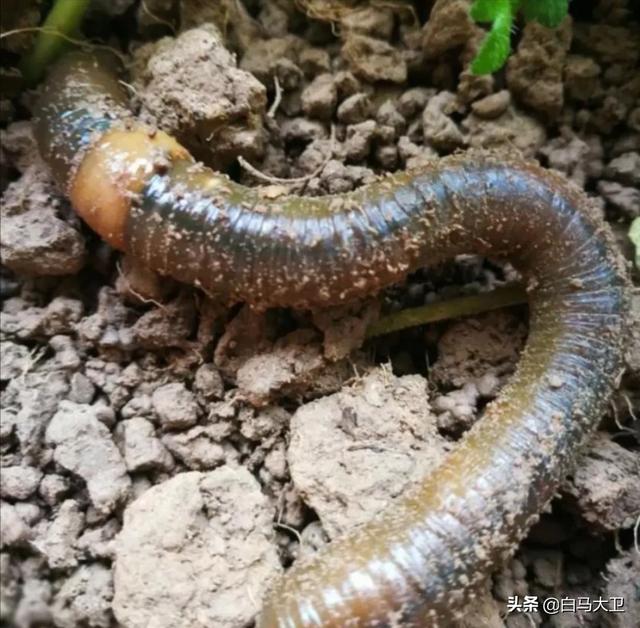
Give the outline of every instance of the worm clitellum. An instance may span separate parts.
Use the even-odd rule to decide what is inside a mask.
[[[259,306],[317,307],[350,301],[401,280],[411,271],[467,252],[511,260],[528,281],[530,300],[530,335],[515,375],[499,397],[437,470],[362,529],[336,540],[312,558],[295,564],[267,597],[257,624],[261,628],[435,626],[453,617],[495,566],[512,552],[552,496],[585,436],[597,425],[621,366],[627,289],[624,267],[615,253],[608,228],[593,213],[585,193],[559,175],[523,161],[479,153],[443,158],[420,170],[393,174],[349,194],[321,198],[279,197],[240,185],[198,163],[170,136],[135,122],[116,76],[93,57],[75,53],[64,57],[49,74],[37,113],[37,135],[41,151],[79,215],[108,242],[161,273],[198,286],[229,301],[244,301]]]

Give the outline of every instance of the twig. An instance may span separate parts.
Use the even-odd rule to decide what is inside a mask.
[[[148,298],[143,296],[134,289],[128,279],[123,272],[119,261],[116,262],[116,267],[119,275],[124,282],[127,290],[144,304],[152,304],[156,306],[160,309],[165,312],[167,311],[167,306],[163,304],[152,298]]]
[[[44,27],[26,27],[7,31],[0,33],[0,40],[9,37],[29,32],[35,32],[42,33],[56,37],[81,48],[85,50],[94,50],[99,49],[108,51],[115,55],[124,63],[126,60],[126,56],[116,49],[110,46],[92,41],[82,39],[74,38],[52,29]]]
[[[380,368],[385,385],[388,385],[390,376],[393,374],[393,368],[390,358],[389,361],[380,364]]]
[[[638,422],[638,418],[634,412],[633,407],[631,401],[626,393],[622,393],[621,395],[627,404],[629,413],[634,422]]]
[[[176,35],[176,29],[173,23],[168,20],[162,18],[157,15],[150,10],[146,4],[145,0],[141,0],[140,4],[143,11],[153,19],[156,23],[167,26],[171,31],[173,35]]]
[[[82,40],[75,40],[72,38],[64,35],[57,31],[38,26],[39,27],[23,27],[6,31],[0,33],[0,40],[17,35],[32,32],[44,32],[50,34],[54,34],[61,37],[66,40],[72,43],[80,43]]]
[[[29,353],[29,359],[23,368],[19,376],[19,380],[23,381],[26,376],[43,357],[46,353],[47,349],[46,347],[34,347]]]
[[[620,538],[619,531],[617,528],[614,532],[614,546],[616,550],[620,555],[624,553],[624,550],[620,542]]]
[[[354,377],[356,381],[361,379],[361,375],[359,371],[356,363],[350,358],[348,358],[349,363],[354,373]]]
[[[267,113],[267,116],[273,119],[281,102],[282,98],[282,89],[277,76],[274,75],[274,85],[275,93],[274,100],[272,104]]]
[[[406,309],[389,315],[372,324],[367,330],[365,338],[370,338],[428,323],[477,314],[505,307],[522,304],[527,302],[526,290],[520,284],[508,287],[500,288],[490,292],[456,298],[415,308]]]
[[[282,523],[276,522],[275,527],[284,529],[293,534],[297,539],[300,545],[301,547],[303,542],[303,541],[300,533],[296,529],[292,527]]]
[[[135,87],[131,84],[123,80],[119,79],[118,82],[120,84],[131,92],[132,96],[138,97],[138,93]]]
[[[292,527],[288,525],[281,522],[284,511],[284,504],[283,504],[285,497],[284,498],[285,493],[283,491],[278,498],[277,513],[276,521],[274,522],[274,526],[286,530],[294,535],[297,539],[301,548],[303,543],[302,537],[299,531]]]
[[[613,414],[614,423],[618,427],[620,431],[612,434],[611,439],[630,435],[637,439],[640,435],[637,430],[632,429],[622,424],[620,421],[618,410],[615,402],[611,399],[610,404]],[[622,396],[627,402],[631,416],[635,420],[637,420],[630,405],[630,401],[623,392]]]
[[[335,128],[332,124],[331,129],[331,142],[327,156],[321,165],[312,172],[302,177],[292,178],[282,178],[266,174],[260,171],[241,156],[237,158],[241,167],[260,180],[271,183],[293,184],[300,183],[305,183],[312,179],[320,174],[327,164],[332,159],[335,143]]]
[[[256,599],[252,589],[248,584],[247,587],[247,593],[251,603],[256,611],[260,609],[260,605]]]
[[[618,409],[613,399],[610,399],[609,404],[610,407],[613,415],[613,419],[615,424],[620,430],[624,430],[625,428],[620,422]]]

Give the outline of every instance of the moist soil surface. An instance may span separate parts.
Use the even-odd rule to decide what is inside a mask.
[[[1,500],[0,623],[13,628],[251,627],[267,587],[294,561],[368,520],[438,464],[510,378],[527,337],[526,305],[435,323],[365,341],[367,325],[402,309],[490,291],[518,280],[516,270],[501,261],[465,256],[411,275],[406,282],[350,306],[320,311],[252,310],[241,304],[230,306],[195,289],[160,276],[104,245],[73,213],[38,154],[30,124],[34,92],[7,93],[0,101],[2,200],[0,496]],[[640,625],[640,296],[628,229],[640,210],[640,9],[632,0],[576,2],[558,30],[519,22],[509,64],[493,76],[474,77],[467,68],[486,30],[468,19],[469,0],[406,2],[233,1],[93,0],[84,31],[118,49],[126,58],[132,106],[141,119],[174,135],[199,158],[244,184],[313,195],[351,191],[382,173],[410,167],[459,150],[486,148],[515,152],[561,172],[587,190],[614,233],[636,283],[625,371],[606,415],[548,509],[507,564],[497,569],[457,626],[630,627]],[[2,62],[8,71],[31,41],[28,34],[2,39]],[[2,29],[35,26],[41,18],[36,1],[16,17],[6,12]],[[567,598],[561,614],[542,601]]]

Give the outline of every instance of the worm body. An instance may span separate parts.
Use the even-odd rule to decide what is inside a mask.
[[[42,152],[79,213],[102,237],[155,269],[232,301],[244,301],[260,306],[280,305],[306,307],[346,302],[403,279],[408,272],[465,252],[509,259],[527,278],[530,296],[530,338],[516,372],[506,389],[443,464],[417,487],[356,533],[333,541],[327,550],[293,566],[266,600],[258,624],[259,628],[435,626],[452,618],[494,566],[512,552],[555,491],[582,440],[597,424],[620,369],[627,293],[624,267],[614,252],[607,227],[591,214],[588,197],[562,177],[536,166],[481,153],[445,158],[420,171],[396,173],[350,194],[320,198],[273,195],[273,190],[248,189],[198,164],[169,136],[143,128],[126,112],[126,101],[114,76],[92,57],[69,55],[59,63],[45,87],[38,114],[37,134]]]

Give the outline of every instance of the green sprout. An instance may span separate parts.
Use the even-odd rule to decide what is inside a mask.
[[[502,67],[506,61],[511,50],[511,33],[515,17],[520,10],[527,21],[535,20],[544,26],[551,28],[557,28],[568,13],[569,0],[475,0],[470,9],[471,17],[477,22],[483,22],[492,23],[491,27],[471,65],[472,74],[479,75],[493,73]]]
[[[71,37],[75,35],[79,28],[89,4],[89,0],[56,0],[40,29],[33,48],[25,56],[19,66],[26,84],[32,86],[39,82],[48,67],[70,43]]]

